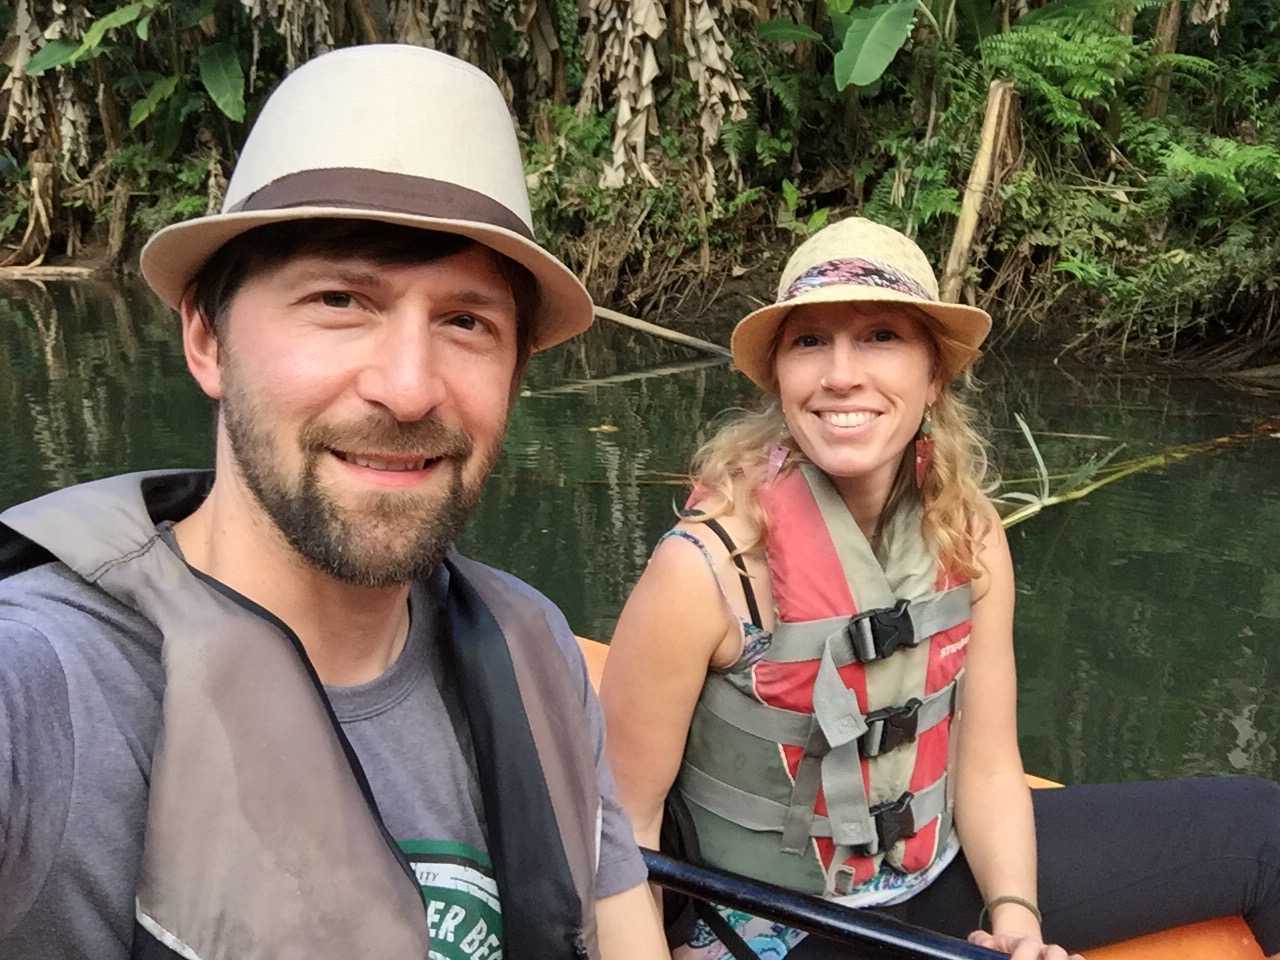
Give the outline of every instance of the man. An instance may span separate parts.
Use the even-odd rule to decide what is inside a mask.
[[[467,64],[419,47],[370,46],[329,53],[295,71],[265,105],[234,172],[222,213],[161,230],[143,252],[142,271],[160,297],[180,311],[187,364],[202,389],[219,404],[215,471],[124,476],[57,492],[0,514],[0,957],[524,959],[666,957],[641,861],[602,758],[602,722],[571,632],[556,609],[522,582],[450,552],[498,454],[527,356],[589,326],[590,298],[567,270],[533,242],[518,146],[503,99],[491,80]]]

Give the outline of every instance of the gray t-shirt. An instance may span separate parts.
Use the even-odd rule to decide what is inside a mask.
[[[102,592],[88,586],[60,564],[49,564],[0,582],[0,958],[126,958],[131,938],[135,888],[144,830],[151,757],[161,718],[160,635],[150,623]],[[436,615],[426,590],[416,588],[411,598],[412,625],[404,651],[388,671],[366,686],[328,689],[337,717],[360,758],[386,824],[407,854],[423,887],[434,950],[447,960],[498,960],[501,955],[500,905],[489,864],[473,755],[432,627]],[[645,870],[603,756],[603,721],[571,630],[556,607],[517,579],[502,574],[511,588],[542,603],[583,697],[584,718],[595,744],[603,824],[597,880],[598,897],[620,893],[645,881]]]

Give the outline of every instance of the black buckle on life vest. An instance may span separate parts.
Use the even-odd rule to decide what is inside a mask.
[[[918,735],[919,713],[923,700],[913,697],[901,706],[885,708],[870,712],[864,717],[869,729],[859,739],[859,754],[865,758],[872,758],[889,752],[904,744],[914,741]]]
[[[886,658],[902,647],[914,646],[917,642],[908,612],[909,601],[901,598],[892,608],[880,608],[860,613],[850,618],[847,628],[852,644],[854,654],[859,662],[866,663]]]
[[[903,793],[897,800],[884,802],[871,807],[870,812],[874,821],[879,844],[877,850],[867,852],[875,853],[887,850],[899,840],[913,836],[917,831],[911,804],[915,796],[910,791]]]

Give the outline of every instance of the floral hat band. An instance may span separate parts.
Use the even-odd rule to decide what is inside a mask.
[[[840,258],[821,263],[807,270],[794,280],[779,298],[779,302],[785,302],[810,291],[833,285],[870,286],[890,290],[931,301],[937,301],[936,295],[903,271],[885,262],[862,258]]]
[[[774,353],[777,335],[788,314],[797,307],[822,304],[880,304],[885,309],[914,309],[923,314],[935,339],[946,375],[955,376],[975,361],[991,326],[990,316],[978,307],[941,301],[936,275],[926,255],[913,240],[898,231],[867,219],[854,217],[832,223],[810,236],[795,250],[782,271],[776,300],[755,310],[739,322],[730,339],[735,365],[762,389],[775,394]]]

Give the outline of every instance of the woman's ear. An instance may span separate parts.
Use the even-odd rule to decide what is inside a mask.
[[[945,386],[945,382],[943,378],[943,375],[940,371],[935,373],[934,377],[929,384],[926,395],[926,403],[931,406],[937,402]]]
[[[222,395],[220,360],[220,343],[214,331],[212,320],[206,320],[195,303],[195,287],[190,287],[179,305],[182,327],[183,348],[188,367],[193,377],[205,394],[215,401],[220,400]]]

